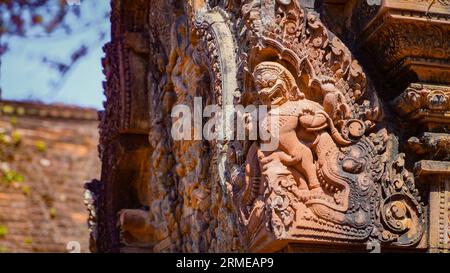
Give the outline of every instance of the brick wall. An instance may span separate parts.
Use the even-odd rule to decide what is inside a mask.
[[[98,132],[97,114],[95,110],[59,105],[47,105],[6,101],[1,101],[0,106],[0,217],[0,252],[67,252],[67,242],[74,241],[80,242],[81,252],[88,252],[88,244],[89,236],[86,222],[88,214],[83,202],[83,184],[88,180],[100,177],[100,163],[97,152]]]

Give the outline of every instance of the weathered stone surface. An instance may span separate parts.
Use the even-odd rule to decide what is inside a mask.
[[[67,252],[74,251],[89,252],[89,247],[86,210],[83,203],[83,184],[88,180],[99,176],[100,168],[96,146],[98,142],[98,119],[96,110],[60,105],[49,105],[9,101],[0,101],[0,226],[8,231],[0,237],[0,249],[5,252]]]
[[[332,250],[409,251],[444,250],[448,241],[435,241],[436,230],[448,230],[447,226],[437,229],[428,217],[429,210],[436,207],[435,189],[423,185],[424,177],[416,178],[411,172],[414,161],[435,160],[440,177],[445,176],[445,152],[432,153],[446,146],[448,95],[448,18],[450,11],[443,3],[430,7],[423,1],[297,1],[291,0],[197,1],[135,1],[113,0],[112,41],[105,47],[106,101],[101,127],[102,178],[98,189],[91,184],[96,219],[92,247],[101,252],[152,252],[222,252],[245,251],[257,252],[314,250],[325,244]],[[170,131],[179,119],[170,116],[176,105],[183,105],[193,113],[197,102],[224,108],[221,121],[215,130],[221,139],[177,140]],[[279,147],[269,151],[262,148],[270,141],[259,138],[238,139],[234,124],[241,124],[248,134],[259,129],[279,140]],[[235,115],[228,106],[264,106],[270,109],[265,117],[251,114]],[[214,118],[200,117],[204,123]],[[199,134],[196,127],[188,133]],[[354,54],[364,61],[360,64]]]
[[[359,24],[361,28],[361,33],[357,39],[363,48],[373,55],[380,66],[381,73],[386,73],[389,80],[404,84],[414,80],[448,84],[450,63],[448,61],[450,57],[450,41],[444,37],[450,36],[450,27],[448,23],[450,16],[450,5],[438,1],[430,7],[430,1],[404,0],[390,0],[381,2],[383,4],[370,6],[367,1],[358,1],[362,3],[353,11],[360,15],[360,20],[354,20],[355,25]],[[377,11],[367,14],[370,9]]]
[[[418,138],[416,137],[411,137],[408,141],[408,146],[409,150],[420,156],[421,156],[425,159],[431,159],[447,161],[450,160],[450,135],[443,133],[434,133],[426,132]]]
[[[443,85],[434,85],[413,83],[392,102],[399,115],[408,119],[416,121],[425,126],[429,130],[438,127],[447,126],[450,122],[450,87]]]
[[[450,182],[449,178],[450,174],[450,162],[446,161],[441,161],[423,160],[416,163],[415,170],[418,176],[425,182],[429,184],[429,222],[429,252],[450,252]]]

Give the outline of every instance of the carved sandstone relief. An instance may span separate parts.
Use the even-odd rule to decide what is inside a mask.
[[[426,126],[430,130],[434,127],[446,125],[449,123],[450,109],[450,88],[443,85],[435,85],[416,83],[411,83],[405,91],[392,101],[392,104],[400,115],[410,120],[414,120]]]
[[[448,37],[450,32],[448,23],[450,7],[446,1],[394,0],[389,0],[373,6],[368,5],[363,1],[359,1],[361,4],[353,9],[352,23],[350,27],[356,30],[353,40],[362,55],[367,57],[366,63],[377,75],[376,79],[385,90],[378,90],[383,97],[390,99],[401,93],[406,86],[413,82],[424,82],[442,84],[448,84],[449,74],[449,66],[450,46]],[[366,13],[369,9],[373,12]]]
[[[110,98],[125,76],[114,61],[122,38],[135,39],[130,48],[137,60],[144,60],[145,80],[139,75],[136,84],[145,83],[148,100],[148,181],[137,185],[139,194],[127,194],[129,187],[122,186],[114,197],[133,196],[131,202],[122,202],[113,208],[108,207],[109,198],[99,197],[100,208],[93,210],[100,222],[98,226],[93,225],[101,241],[108,235],[118,241],[119,251],[190,252],[281,251],[291,244],[325,243],[333,246],[346,245],[393,247],[417,247],[424,237],[426,212],[418,193],[414,177],[406,168],[405,155],[400,153],[396,136],[381,121],[382,113],[374,88],[361,67],[344,44],[325,27],[313,12],[305,10],[295,1],[288,0],[202,1],[182,2],[153,0],[148,4],[153,8],[144,15],[145,23],[136,25],[138,34],[125,35],[108,46],[105,70],[108,79],[107,90]],[[233,122],[243,122],[226,110],[217,134],[223,135],[223,140],[174,140],[170,130],[178,117],[170,117],[175,105],[184,105],[193,112],[196,97],[200,97],[202,105],[233,106],[266,106],[269,110],[266,116],[245,115],[247,132],[261,129],[270,135],[279,138],[279,147],[269,151],[260,148],[268,141],[262,138],[237,140]],[[120,125],[114,111],[123,103],[110,99],[104,123],[105,129]],[[108,217],[110,231],[104,229],[105,210]],[[149,48],[144,52],[136,41],[143,41]],[[106,156],[109,165],[118,166],[118,162]],[[121,185],[136,178],[130,174]],[[116,12],[120,13],[124,7],[117,4]],[[118,228],[111,233],[113,224]],[[254,120],[259,128],[252,127]]]
[[[166,35],[158,31],[161,27],[155,26],[151,33],[153,63],[157,64],[155,69],[149,69],[150,114],[151,120],[149,140],[152,149],[149,186],[151,198],[148,211],[142,210],[123,210],[119,212],[119,222],[122,244],[128,247],[143,247],[156,252],[199,252],[236,251],[241,249],[235,220],[229,199],[225,193],[228,187],[224,180],[224,148],[226,144],[218,141],[186,140],[174,140],[171,135],[171,127],[178,117],[171,117],[171,111],[175,105],[182,105],[194,112],[195,98],[201,98],[201,105],[215,104],[219,106],[229,104],[233,93],[237,88],[235,80],[231,79],[236,77],[235,62],[227,62],[234,59],[234,45],[231,40],[231,33],[222,14],[217,11],[206,11],[193,15],[189,5],[177,8],[176,12],[182,12],[187,15],[179,15],[171,26],[170,45],[167,51],[160,45],[167,45]],[[168,3],[159,6],[162,10],[175,8]],[[197,133],[193,129],[192,136]],[[151,15],[148,19],[153,22]]]
[[[447,86],[439,85],[418,83],[414,83],[409,85],[404,92],[391,102],[392,106],[396,109],[397,113],[405,119],[416,123],[419,134],[409,137],[407,144],[411,156],[416,156],[417,161],[414,167],[416,176],[424,184],[428,186],[429,211],[428,240],[430,252],[448,252],[449,248],[447,235],[449,230],[448,221],[448,207],[450,206],[446,197],[449,191],[448,176],[450,173],[450,165],[449,158],[450,150],[448,129],[450,104],[449,103],[449,90]]]
[[[230,151],[232,166],[233,199],[237,210],[243,240],[250,251],[277,251],[289,242],[310,242],[357,243],[373,241],[402,246],[418,244],[424,231],[424,211],[412,176],[404,167],[404,155],[398,154],[396,138],[385,130],[376,131],[375,126],[380,113],[378,102],[361,68],[338,38],[330,36],[326,29],[314,15],[301,9],[295,1],[275,1],[274,10],[251,1],[241,9],[244,23],[241,40],[248,43],[247,52],[242,52],[242,69],[247,72],[244,81],[244,89],[240,97],[240,103],[269,106],[269,114],[258,123],[265,130],[270,130],[267,123],[274,123],[279,130],[279,148],[270,152],[261,151],[262,140],[235,142]],[[264,21],[262,15],[265,8],[266,14],[272,12],[272,22]]]

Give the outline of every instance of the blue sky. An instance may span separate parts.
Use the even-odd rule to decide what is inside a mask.
[[[104,77],[102,72],[101,59],[104,55],[102,48],[105,41],[109,40],[109,19],[100,17],[101,22],[94,27],[83,27],[83,21],[98,18],[100,13],[109,10],[109,0],[101,0],[96,8],[86,4],[80,5],[84,20],[73,20],[71,24],[76,31],[72,35],[68,36],[63,33],[56,33],[48,38],[35,39],[14,37],[8,41],[9,50],[2,58],[0,81],[3,99],[26,100],[36,100],[48,103],[62,103],[96,108],[101,110],[104,99],[102,84]],[[41,61],[44,56],[57,60],[70,61],[70,55],[83,43],[90,45],[90,52],[76,64],[65,78],[65,80],[58,90],[52,87],[51,82],[60,79],[59,73]],[[99,42],[98,37],[99,25],[104,28],[107,35],[103,41]]]

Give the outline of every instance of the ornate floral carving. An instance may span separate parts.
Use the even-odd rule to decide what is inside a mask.
[[[376,99],[373,92],[368,92],[368,86],[366,77],[357,61],[352,58],[350,52],[337,37],[329,37],[329,33],[317,17],[311,13],[305,14],[295,1],[291,1],[288,5],[277,4],[275,20],[261,30],[262,34],[257,33],[254,29],[261,29],[258,23],[258,16],[256,11],[248,11],[243,9],[243,17],[247,18],[249,13],[254,15],[248,21],[242,33],[247,33],[249,44],[254,46],[251,50],[240,55],[248,57],[242,59],[244,70],[252,71],[259,61],[278,59],[280,63],[287,62],[292,67],[294,76],[298,77],[299,86],[304,89],[305,96],[316,101],[323,99],[331,88],[339,91],[340,108],[339,115],[334,121],[342,126],[345,119],[353,118],[354,119],[361,118],[368,129],[372,127],[380,114]],[[251,90],[252,80],[247,73],[245,89]],[[346,113],[349,108],[351,113]]]
[[[115,1],[114,21],[121,17],[123,29],[114,24],[114,41],[106,47],[105,72],[107,79],[106,90],[108,101],[103,117],[101,149],[105,165],[101,191],[100,203],[98,232],[100,241],[113,241],[123,247],[137,247],[156,252],[278,251],[289,242],[342,244],[394,246],[416,246],[424,233],[424,209],[417,192],[414,178],[405,168],[404,155],[399,153],[395,136],[380,124],[381,108],[374,90],[364,71],[341,40],[328,30],[313,12],[309,12],[293,0],[192,1],[140,1],[133,7],[119,6],[124,1]],[[279,134],[280,146],[272,151],[262,150],[263,139],[234,140],[229,117],[230,113],[226,111],[218,133],[224,136],[223,140],[202,141],[174,140],[169,133],[173,122],[170,113],[174,105],[180,103],[193,108],[194,97],[202,97],[202,103],[225,107],[235,104],[269,106],[268,115],[257,120],[261,128],[271,135]],[[132,136],[119,137],[125,123],[136,120],[126,113],[123,124],[120,116],[130,100],[129,93],[139,92],[144,82],[149,102],[148,147],[149,167],[120,170],[128,174],[146,171],[147,180],[133,177],[113,180],[117,168],[132,160],[126,156],[134,147],[120,145]],[[143,61],[144,76],[127,67],[131,59],[137,62]],[[443,111],[440,97],[431,100],[435,111]],[[142,4],[153,7],[144,15],[135,8]],[[247,131],[255,130],[247,115]],[[115,203],[117,197],[127,201]],[[99,250],[114,249],[110,245]],[[123,98],[117,90],[127,94]]]
[[[416,244],[423,234],[423,212],[416,195],[398,198],[398,202],[389,202],[396,194],[382,178],[384,172],[389,172],[397,151],[391,143],[394,139],[384,130],[370,134],[380,114],[378,103],[361,68],[338,38],[330,36],[326,29],[313,14],[304,12],[295,1],[280,2],[275,3],[275,15],[272,22],[262,21],[262,10],[268,7],[262,5],[260,14],[257,3],[251,2],[242,10],[246,24],[243,31],[249,44],[249,51],[241,54],[243,69],[248,72],[244,78],[244,90],[240,101],[245,104],[267,105],[271,109],[266,117],[260,120],[260,126],[271,134],[268,124],[274,124],[279,130],[280,147],[274,151],[266,152],[261,150],[262,140],[234,144],[230,153],[232,158],[238,158],[240,153],[245,155],[244,165],[233,164],[231,177],[235,192],[233,197],[239,216],[241,231],[248,248],[253,251],[272,251],[280,248],[286,240],[307,241],[317,241],[360,242],[374,239],[400,245]],[[407,179],[409,189],[414,192],[414,183]],[[379,237],[379,234],[397,234],[389,238]],[[407,227],[399,227],[399,223],[407,223]],[[380,206],[385,210],[379,217]],[[414,239],[408,232],[414,233]]]
[[[384,84],[384,88],[403,87],[413,81],[448,83],[449,74],[448,70],[450,53],[450,45],[448,37],[450,32],[448,24],[449,17],[448,6],[442,6],[437,0],[430,10],[430,1],[415,1],[395,0],[388,3],[384,2],[378,7],[380,11],[358,19],[358,15],[368,7],[364,4],[353,9],[352,28],[356,28],[357,32],[354,38],[355,43],[361,50],[362,55],[367,56],[368,62],[379,75],[379,81],[388,76],[390,80]],[[390,91],[388,92],[382,91],[387,98],[391,98],[399,93]]]
[[[413,174],[407,171],[404,165],[405,163],[404,154],[399,154],[394,157],[394,160],[387,164],[385,172],[381,181],[381,188],[382,192],[381,196],[380,213],[381,223],[385,226],[380,235],[380,240],[384,242],[389,242],[393,241],[395,245],[412,245],[418,242],[424,232],[425,215],[418,191],[415,185]]]

